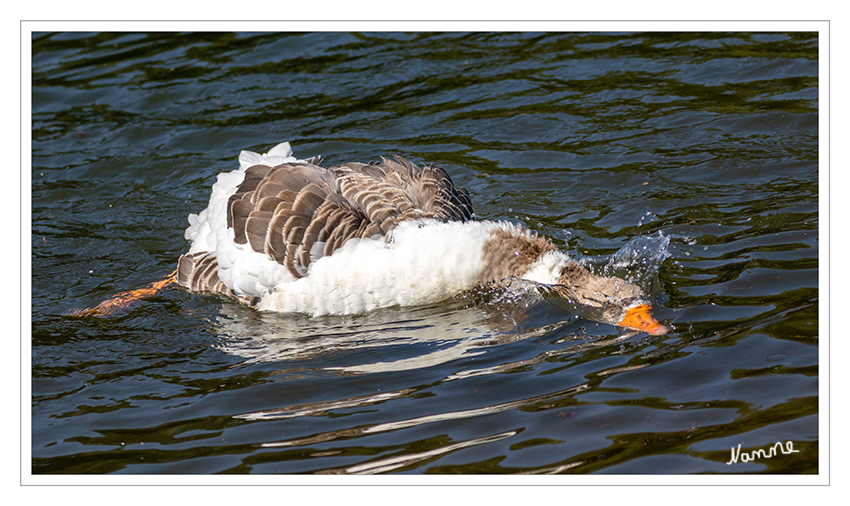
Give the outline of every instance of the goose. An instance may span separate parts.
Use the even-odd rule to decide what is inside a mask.
[[[238,170],[220,174],[213,186],[207,209],[189,216],[185,237],[192,245],[179,259],[177,269],[166,279],[141,290],[124,293],[83,314],[109,312],[175,283],[192,292],[225,295],[260,310],[308,314],[313,316],[357,314],[392,306],[414,306],[439,302],[477,287],[505,285],[516,279],[546,285],[565,305],[589,309],[593,320],[655,335],[664,334],[668,329],[652,318],[649,297],[637,286],[622,279],[592,274],[546,239],[525,228],[509,222],[477,220],[468,192],[455,186],[445,169],[432,165],[418,166],[402,156],[381,157],[381,162],[350,163],[321,167],[322,158],[296,159],[287,141],[262,154],[241,151]]]

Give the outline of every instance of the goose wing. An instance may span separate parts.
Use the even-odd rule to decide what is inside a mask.
[[[466,189],[457,189],[444,169],[431,165],[421,168],[404,158],[394,155],[392,159],[382,158],[381,162],[345,164],[324,168],[310,160],[306,163],[286,163],[273,167],[258,165],[247,168],[244,180],[227,203],[227,226],[234,230],[236,244],[249,244],[252,250],[265,254],[269,259],[285,266],[295,278],[306,277],[310,264],[323,256],[330,255],[351,239],[386,235],[401,221],[427,219],[443,221],[466,221],[474,219],[474,212]]]

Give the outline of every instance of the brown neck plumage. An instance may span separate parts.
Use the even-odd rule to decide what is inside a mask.
[[[529,266],[545,253],[557,249],[553,244],[536,234],[532,234],[525,230],[515,229],[497,229],[492,232],[490,240],[485,243],[483,253],[484,267],[478,278],[478,283],[485,284],[499,282],[514,277],[520,276],[528,270]]]

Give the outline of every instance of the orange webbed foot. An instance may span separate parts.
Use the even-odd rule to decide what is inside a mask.
[[[128,307],[135,302],[144,298],[155,295],[160,291],[172,284],[176,282],[176,277],[177,271],[175,270],[164,279],[153,283],[143,288],[119,293],[95,307],[78,309],[74,310],[69,313],[70,316],[80,316],[109,315]]]

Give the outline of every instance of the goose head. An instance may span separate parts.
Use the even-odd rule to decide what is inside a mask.
[[[668,330],[665,326],[659,323],[652,317],[649,297],[641,288],[620,278],[597,276],[575,262],[569,262],[563,269],[557,283],[551,286],[557,296],[552,301],[557,305],[565,307],[589,319],[655,335],[665,334]]]

